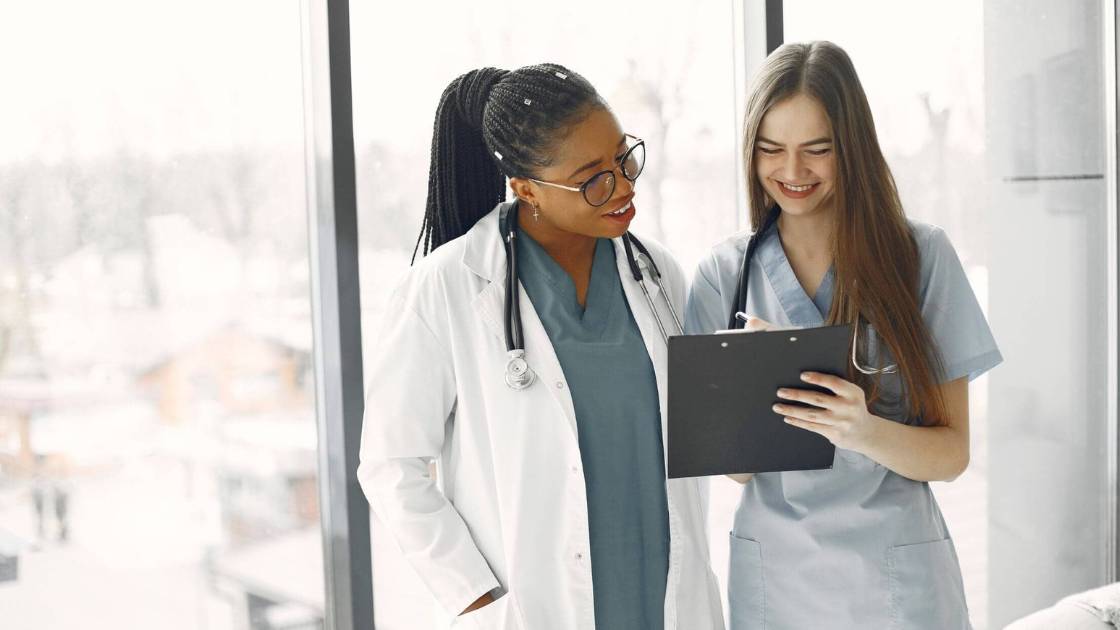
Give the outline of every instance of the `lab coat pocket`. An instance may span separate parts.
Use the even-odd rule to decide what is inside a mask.
[[[520,617],[511,593],[507,593],[492,603],[469,613],[456,617],[450,627],[453,630],[522,630],[523,626],[520,622]]]
[[[890,628],[907,629],[969,630],[970,626],[959,565],[951,540],[947,538],[937,541],[891,547],[888,551],[889,597]]]
[[[730,562],[728,582],[728,595],[730,619],[730,630],[754,630],[764,628],[764,614],[765,596],[761,545],[757,541],[739,537],[730,533]]]

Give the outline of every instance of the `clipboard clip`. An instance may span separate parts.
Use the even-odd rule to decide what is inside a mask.
[[[745,328],[725,329],[717,330],[712,334],[731,334],[740,333],[763,332],[776,332],[794,330],[799,330],[801,327],[793,326],[774,326],[764,330],[754,331],[746,330]],[[746,323],[752,318],[745,313],[740,311],[735,314],[736,319]],[[796,338],[791,338],[791,341],[796,341]]]

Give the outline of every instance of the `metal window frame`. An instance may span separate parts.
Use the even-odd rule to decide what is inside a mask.
[[[1120,97],[1117,76],[1118,59],[1117,34],[1120,15],[1116,0],[1104,0],[1102,4],[1103,46],[1103,61],[1105,133],[1106,215],[1108,239],[1107,248],[1107,290],[1108,294],[1107,333],[1108,342],[1107,363],[1107,463],[1106,498],[1107,516],[1106,583],[1120,581],[1120,415],[1118,411],[1118,398],[1120,394],[1120,367],[1117,362],[1120,351],[1120,303],[1120,258],[1117,253],[1120,240],[1120,223],[1117,180],[1120,175],[1117,158],[1120,139],[1117,122]]]
[[[771,53],[781,46],[784,42],[784,7],[783,0],[766,0],[765,5],[765,20],[766,48],[767,54]]]
[[[768,0],[764,2],[730,0],[732,12],[734,107],[736,138],[736,182],[737,230],[749,229],[748,211],[744,173],[745,166],[743,149],[743,126],[750,83],[766,57],[784,43],[784,9],[783,0]]]
[[[325,580],[325,623],[329,630],[366,630],[373,627],[372,563],[369,509],[356,477],[364,399],[360,313],[357,206],[350,54],[349,0],[301,0],[301,16],[306,170],[313,316],[319,486]]]

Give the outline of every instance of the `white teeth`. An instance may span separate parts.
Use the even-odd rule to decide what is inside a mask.
[[[793,192],[803,192],[809,190],[814,185],[795,186],[783,183],[780,183],[783,187]]]
[[[607,216],[618,216],[623,214],[631,208],[633,202],[628,202],[626,205],[615,211],[608,213],[607,212]]]

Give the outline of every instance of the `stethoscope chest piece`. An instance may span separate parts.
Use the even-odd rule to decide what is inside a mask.
[[[507,363],[505,377],[506,382],[509,387],[514,390],[522,390],[531,386],[535,380],[535,374],[529,367],[524,357],[525,351],[521,349],[510,350],[508,355],[509,359]]]

